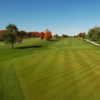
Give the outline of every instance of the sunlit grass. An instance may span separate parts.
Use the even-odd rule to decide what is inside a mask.
[[[88,41],[81,40],[77,38],[67,38],[56,41],[49,41],[31,38],[32,39],[25,39],[22,44],[15,44],[14,47],[16,49],[11,49],[11,45],[7,45],[7,46],[2,43],[0,45],[0,88],[0,100],[99,100],[100,96],[100,67],[99,69],[100,63],[100,47],[99,47],[87,42]],[[36,55],[36,49],[37,51],[37,58]]]

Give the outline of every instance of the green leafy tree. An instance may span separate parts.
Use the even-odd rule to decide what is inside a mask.
[[[65,37],[68,37],[68,35],[65,35]]]
[[[69,36],[68,35],[62,34],[63,39],[64,38]]]
[[[31,38],[31,33],[29,31],[27,34],[26,32],[26,36],[29,38]]]
[[[63,39],[65,36],[65,34],[62,34]]]
[[[16,35],[18,31],[18,28],[14,24],[10,24],[6,27],[7,30],[6,31],[4,31],[1,33],[1,37],[4,40],[5,44],[12,44],[12,48],[13,48],[13,44],[15,44],[16,42],[18,42],[18,38],[17,38],[17,35]],[[20,40],[19,41],[20,41]]]
[[[59,37],[57,33],[55,36],[55,38],[58,38]]]
[[[95,27],[91,29],[89,29],[88,33],[87,37],[88,35],[88,39],[89,38],[92,40],[100,40],[100,27],[96,27],[98,26]]]
[[[36,34],[36,37],[39,37],[39,34]]]
[[[22,31],[19,31],[16,33],[19,38],[23,39],[23,36],[26,36],[26,32],[24,30],[20,30]]]
[[[5,28],[8,30],[12,33],[17,33],[18,29],[16,26],[17,25],[11,24],[10,24]]]
[[[62,39],[60,38],[62,37],[58,36],[59,39]]]
[[[4,40],[5,44],[12,44],[12,48],[13,48],[13,44],[17,42],[17,38],[15,33],[12,34],[10,31],[3,31],[1,34],[1,38]]]
[[[86,36],[86,33],[84,31],[82,34],[82,38],[83,40]]]

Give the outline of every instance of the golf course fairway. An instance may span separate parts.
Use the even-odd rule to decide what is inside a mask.
[[[85,40],[82,40],[78,38],[51,39],[50,41],[44,40],[39,39],[41,38],[32,38],[28,39],[24,39],[21,44],[17,44],[17,42],[14,46],[14,49],[11,49],[11,45],[6,45],[2,42],[0,42],[0,100],[100,100],[100,47],[90,43]]]

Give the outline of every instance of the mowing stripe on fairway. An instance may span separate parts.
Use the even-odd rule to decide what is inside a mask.
[[[88,63],[89,61],[87,61],[83,59],[81,55],[80,56],[79,58],[82,59],[81,61],[84,62],[83,65],[87,66],[87,67],[84,67],[85,66],[81,67],[82,68],[82,70],[86,76],[86,78],[89,81],[87,82],[88,84],[85,84],[89,88],[89,86],[91,86],[91,88],[93,88],[91,91],[95,94],[91,96],[92,97],[92,96],[96,96],[99,97],[99,96],[93,85],[93,81],[96,81],[97,80],[97,83],[99,80],[97,80],[97,79],[99,79],[100,77],[96,75],[96,73],[94,72],[94,70],[91,69],[91,67],[90,68],[91,64]],[[96,76],[96,80],[93,80],[93,79],[95,79],[95,78],[92,78],[94,73],[94,76]],[[90,71],[93,74],[89,77]],[[87,91],[91,89],[87,89],[85,88]],[[82,66],[80,61],[80,65]],[[78,55],[79,56],[78,53],[76,55]],[[87,94],[88,96],[90,96]],[[88,64],[86,65],[86,64]],[[94,67],[94,66],[93,66]],[[91,76],[92,76],[92,77]],[[93,80],[93,81],[92,81]],[[85,83],[85,82],[84,82]],[[88,86],[87,85],[88,85]]]
[[[23,85],[22,86],[25,92],[26,89],[29,89],[31,92],[33,88],[33,91],[34,93],[34,89],[37,87],[32,88],[32,87],[31,86],[33,82],[34,85],[34,82],[37,84],[36,82],[40,80],[39,79],[45,71],[47,67],[48,63],[48,62],[52,61],[53,56],[54,58],[55,52],[51,51],[53,52],[49,51],[51,52],[48,52],[44,54],[39,58],[38,59],[38,60],[32,59],[34,60],[33,62],[31,58],[32,58],[31,56],[30,58],[26,58],[26,59],[30,59],[33,63],[34,64],[31,63],[33,66],[26,67],[28,66],[24,67],[23,65],[22,69],[20,65],[18,64],[21,64],[17,62],[16,64],[17,64],[15,68],[18,68],[14,70],[19,71],[16,73],[22,73],[17,76],[23,77],[22,78],[22,79],[21,81],[20,79],[21,83],[25,82],[23,83],[25,84]],[[26,98],[29,98],[33,96],[33,94],[29,93],[30,94],[26,93],[30,91],[28,91],[27,90],[25,94],[24,92],[25,96],[30,95],[32,95]],[[27,87],[29,83],[31,83],[30,86],[30,88],[28,87]],[[23,61],[21,61],[22,64],[24,60],[25,60],[24,58]],[[25,81],[23,80],[27,80],[29,81],[23,82]],[[34,55],[33,57],[34,58]],[[38,62],[39,61],[39,64]]]
[[[99,55],[100,57],[100,51],[99,53],[100,48],[91,44],[86,41],[81,40],[77,38],[66,38],[55,41],[48,41],[36,39],[27,39],[23,41],[23,44],[18,45],[17,43],[15,46],[16,49],[12,50],[14,51],[10,51],[9,46],[8,47],[4,47],[4,45],[0,46],[3,47],[1,51],[4,49],[4,53],[2,55],[0,52],[2,59],[0,59],[1,63],[0,64],[3,67],[0,67],[0,72],[2,71],[2,74],[0,73],[0,76],[2,83],[0,83],[0,86],[2,86],[5,88],[1,88],[0,95],[0,99],[3,100],[11,100],[9,99],[21,100],[67,100],[65,99],[72,100],[99,100],[100,96],[100,69],[99,64],[100,66],[100,60]],[[34,48],[34,46],[39,46],[40,44],[41,48]],[[35,51],[38,50],[37,56],[37,60]],[[5,65],[3,65],[3,61],[5,61]],[[2,56],[6,55],[6,57]],[[11,55],[14,54],[13,56]]]
[[[16,77],[16,75],[13,68],[13,63],[14,61],[7,63],[3,66],[2,73],[2,80],[3,88],[2,86],[3,90],[3,100],[21,100],[19,99],[24,100],[24,98],[22,90],[19,84],[19,82]]]

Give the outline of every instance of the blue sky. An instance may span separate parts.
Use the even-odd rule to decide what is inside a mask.
[[[76,35],[80,33],[81,32],[85,32],[87,33],[89,29],[94,27],[96,26],[100,26],[100,0],[0,0],[0,30],[4,30],[8,24],[15,24],[19,30],[25,30],[26,32],[33,31],[39,31],[37,32],[45,31],[45,29],[49,29],[52,33],[52,35],[57,34],[61,36],[62,34],[66,34],[70,36]]]

